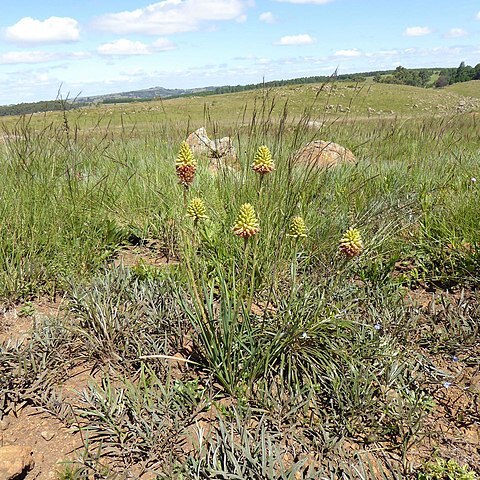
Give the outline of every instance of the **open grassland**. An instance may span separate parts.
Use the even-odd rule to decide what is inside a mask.
[[[207,479],[475,479],[479,474],[480,368],[479,318],[480,246],[479,234],[480,132],[477,104],[453,91],[375,84],[362,86],[336,83],[126,105],[112,105],[5,120],[0,157],[2,230],[0,236],[0,294],[4,311],[0,324],[0,417],[8,420],[3,442],[25,445],[35,437],[34,453],[45,456],[25,478],[47,478],[54,470],[58,479],[116,478]],[[180,145],[189,133],[203,124],[213,139],[231,135],[239,158],[226,164],[200,155],[194,181],[187,189],[178,183],[175,164]],[[353,151],[358,162],[327,169],[295,162],[295,151],[314,138],[340,143]],[[262,177],[250,167],[260,145],[268,145],[276,168]],[[254,207],[260,231],[252,218],[237,218],[246,202]],[[191,219],[193,198],[202,200],[206,213]],[[291,228],[294,216],[305,220],[306,236]],[[346,250],[345,232],[351,227],[360,235]],[[38,427],[23,412],[45,412]],[[251,228],[252,238],[238,238],[231,229]]]
[[[453,92],[459,95],[470,97],[480,98],[480,88],[478,81],[467,81],[469,82],[464,82],[453,84],[446,88],[448,91]]]
[[[100,135],[106,131],[122,129],[128,131],[134,128],[142,133],[154,129],[156,123],[177,123],[187,130],[193,125],[203,125],[211,115],[211,121],[227,130],[233,130],[249,124],[254,113],[258,114],[262,104],[269,102],[267,117],[279,119],[287,112],[289,118],[299,118],[307,112],[311,121],[343,119],[347,118],[353,121],[359,118],[382,118],[394,116],[413,117],[460,113],[479,110],[480,86],[477,80],[453,85],[444,89],[427,89],[402,85],[377,84],[370,82],[356,84],[344,82],[287,86],[264,90],[254,90],[231,94],[215,95],[204,97],[183,97],[161,101],[91,106],[69,113],[70,121],[81,131],[93,132]],[[63,122],[63,116],[60,111],[32,115],[32,124],[41,126],[53,122]],[[10,128],[17,122],[16,117],[5,117],[2,124]]]

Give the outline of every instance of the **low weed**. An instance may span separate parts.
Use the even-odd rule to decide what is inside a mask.
[[[474,471],[470,470],[468,466],[461,466],[454,459],[446,460],[441,458],[434,462],[429,462],[423,466],[418,476],[418,480],[476,480],[478,477]]]

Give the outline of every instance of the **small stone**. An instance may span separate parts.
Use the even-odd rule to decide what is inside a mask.
[[[15,480],[24,477],[25,473],[32,469],[35,465],[31,449],[25,446],[9,445],[11,446],[6,446],[0,447],[0,478],[3,480]]]
[[[475,394],[480,394],[480,374],[479,374],[471,377],[469,381],[469,391]]]
[[[45,430],[40,433],[41,436],[44,440],[49,441],[55,436],[55,433],[50,431]]]
[[[0,420],[0,429],[1,431],[5,431],[9,428],[11,421],[9,417],[5,417]]]

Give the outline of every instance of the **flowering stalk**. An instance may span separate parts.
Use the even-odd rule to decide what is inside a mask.
[[[187,208],[187,216],[194,220],[194,226],[197,226],[199,220],[203,220],[209,218],[206,214],[206,209],[203,200],[195,196],[190,202]]]
[[[271,173],[274,169],[274,164],[270,150],[267,146],[260,146],[257,150],[256,155],[255,153],[254,161],[251,167],[254,171],[262,176],[268,173]]]
[[[257,217],[253,206],[249,203],[241,204],[240,211],[232,230],[234,234],[244,239],[244,263],[242,277],[242,296],[243,298],[246,288],[246,273],[249,255],[249,239],[254,236],[260,231],[258,218]],[[253,269],[251,279],[249,300],[248,311],[250,311],[252,301],[255,269],[255,250],[254,252]]]
[[[260,231],[259,224],[254,208],[250,203],[246,203],[241,205],[239,214],[233,227],[232,228],[233,233],[238,236],[242,238],[247,239],[255,235]]]
[[[184,203],[186,206],[186,192],[193,182],[197,166],[197,162],[193,155],[193,154],[188,143],[184,141],[180,146],[179,152],[176,161],[176,171],[179,182],[184,188]]]
[[[267,146],[263,145],[263,146],[258,147],[254,157],[254,161],[251,166],[254,171],[260,175],[259,179],[260,185],[258,193],[258,199],[261,199],[263,184],[263,180],[265,175],[272,172],[274,169],[274,164],[270,150]]]
[[[350,227],[344,234],[339,243],[339,250],[341,254],[348,258],[352,258],[356,256],[360,255],[363,250],[363,242],[359,230],[355,228]]]
[[[290,225],[289,232],[286,236],[294,238],[296,239],[303,238],[307,236],[307,232],[306,227],[304,220],[301,216],[295,216],[292,220]]]
[[[298,252],[297,248],[299,240],[307,237],[307,231],[304,219],[300,216],[296,216],[292,218],[290,225],[289,232],[287,233],[287,237],[291,237],[295,241],[295,246],[293,250],[293,256],[291,266],[292,285],[291,294],[291,299],[295,293],[297,280],[298,258]]]

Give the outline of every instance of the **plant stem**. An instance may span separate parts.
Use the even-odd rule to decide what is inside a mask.
[[[291,279],[292,283],[290,295],[290,302],[292,301],[294,297],[296,292],[297,276],[298,263],[298,259],[297,255],[298,255],[297,249],[298,243],[298,238],[295,238],[294,242],[293,255],[291,263]]]

